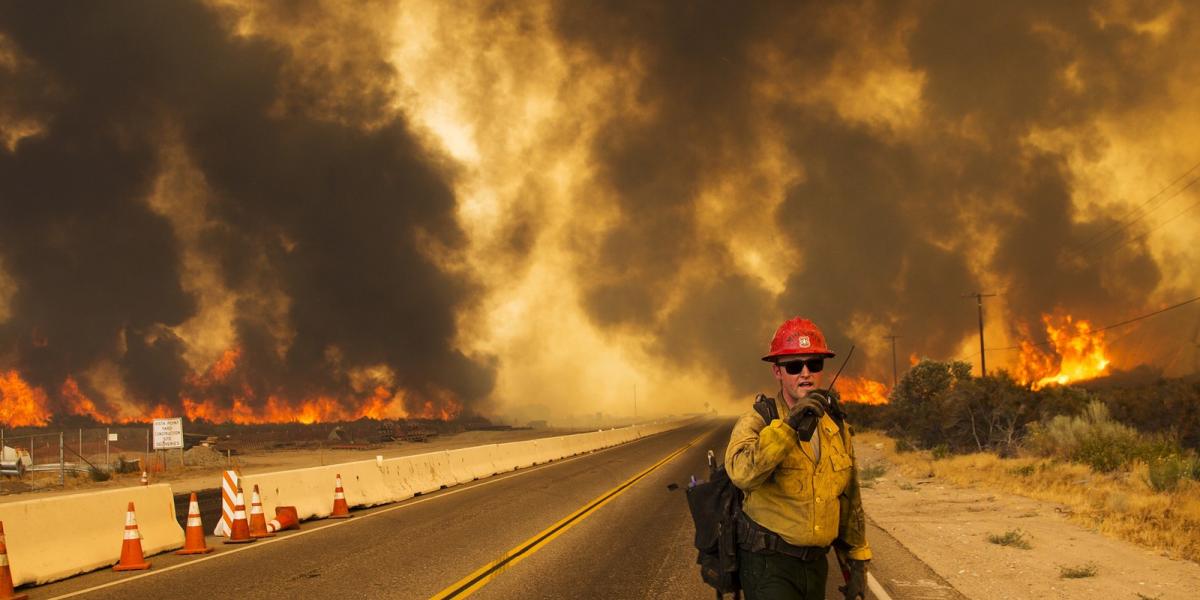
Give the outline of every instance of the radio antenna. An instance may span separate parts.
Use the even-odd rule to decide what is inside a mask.
[[[826,394],[829,394],[832,390],[838,378],[850,359],[856,346],[852,345],[844,360],[826,390]]]

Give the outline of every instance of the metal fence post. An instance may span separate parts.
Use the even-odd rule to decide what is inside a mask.
[[[64,442],[64,432],[60,431],[59,438],[60,478],[60,485],[65,487],[65,465]]]
[[[105,447],[105,464],[111,472],[110,449],[110,432],[109,428],[106,428]]]
[[[78,431],[78,437],[79,441],[78,446],[78,455],[81,460],[83,460],[84,453],[83,450],[83,442],[82,427]]]

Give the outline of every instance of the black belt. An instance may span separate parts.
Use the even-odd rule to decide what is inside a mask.
[[[739,547],[746,551],[764,554],[780,554],[804,561],[811,561],[823,557],[827,554],[829,547],[809,546],[798,546],[787,542],[779,535],[755,522],[743,512],[739,514],[737,533]]]

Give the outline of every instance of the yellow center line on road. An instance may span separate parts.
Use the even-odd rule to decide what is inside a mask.
[[[59,600],[70,598],[149,577],[160,575],[182,568],[194,566],[207,561],[230,556],[239,552],[257,549],[275,543],[296,539],[302,536],[340,526],[348,525],[372,517],[413,506],[509,479],[611,450],[628,446],[628,443],[614,446],[518,470],[505,475],[492,476],[481,481],[464,484],[448,490],[416,499],[403,500],[397,505],[365,513],[355,512],[356,519],[340,520],[322,524],[318,527],[295,532],[275,538],[260,539],[254,543],[221,550],[212,554],[167,567],[128,577],[53,597],[47,600]],[[630,444],[654,438],[661,433],[630,442]],[[696,439],[687,445],[692,445]],[[702,437],[711,431],[696,438]]]
[[[454,598],[463,598],[477,591],[501,573],[535,552],[580,522],[627,490],[635,483],[678,456],[701,439],[713,433],[713,431],[706,431],[646,469],[589,502],[583,507],[503,554],[501,558],[486,565],[434,595],[430,600],[442,600]]]

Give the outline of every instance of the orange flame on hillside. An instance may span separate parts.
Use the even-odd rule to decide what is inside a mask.
[[[69,415],[85,416],[104,424],[183,416],[191,420],[238,424],[293,423],[313,424],[318,422],[351,421],[363,418],[382,420],[407,418],[451,420],[462,414],[462,404],[451,394],[443,391],[422,402],[419,410],[409,410],[404,390],[382,385],[345,397],[317,394],[301,399],[288,399],[272,393],[260,393],[238,373],[241,350],[236,348],[225,351],[203,374],[193,373],[185,379],[183,392],[179,400],[182,411],[160,403],[134,416],[114,414],[88,396],[74,377],[68,376],[59,388],[55,411],[50,409],[50,400],[42,388],[30,385],[14,370],[0,371],[0,422],[10,427],[47,426],[56,410]]]
[[[190,419],[243,424],[284,423],[293,422],[307,424],[336,421],[350,421],[362,418],[383,419],[413,418],[450,420],[461,414],[461,405],[452,397],[439,398],[439,404],[426,400],[422,410],[414,413],[406,409],[403,390],[393,390],[381,385],[351,399],[340,399],[329,395],[317,394],[311,397],[290,401],[274,394],[267,394],[265,402],[258,402],[260,395],[249,383],[235,381],[241,357],[241,349],[234,348],[224,352],[205,373],[188,378],[189,390],[181,400],[185,416]]]
[[[864,404],[888,404],[888,390],[886,385],[880,382],[865,378],[859,378],[846,376],[838,379],[837,388],[843,401]]]
[[[42,426],[47,424],[51,415],[47,405],[47,398],[43,390],[31,386],[22,379],[16,370],[0,371],[0,422],[13,426]]]
[[[1110,363],[1108,358],[1103,332],[1094,331],[1090,322],[1082,319],[1077,320],[1068,315],[1059,317],[1043,314],[1043,321],[1052,351],[1048,352],[1029,342],[1022,342],[1019,361],[1015,369],[1015,377],[1036,390],[1052,384],[1062,385],[1095,378],[1104,375]]]
[[[76,380],[68,375],[60,389],[60,395],[67,403],[72,414],[91,417],[98,422],[108,424],[113,422],[112,418],[102,414],[94,402],[81,391]]]

